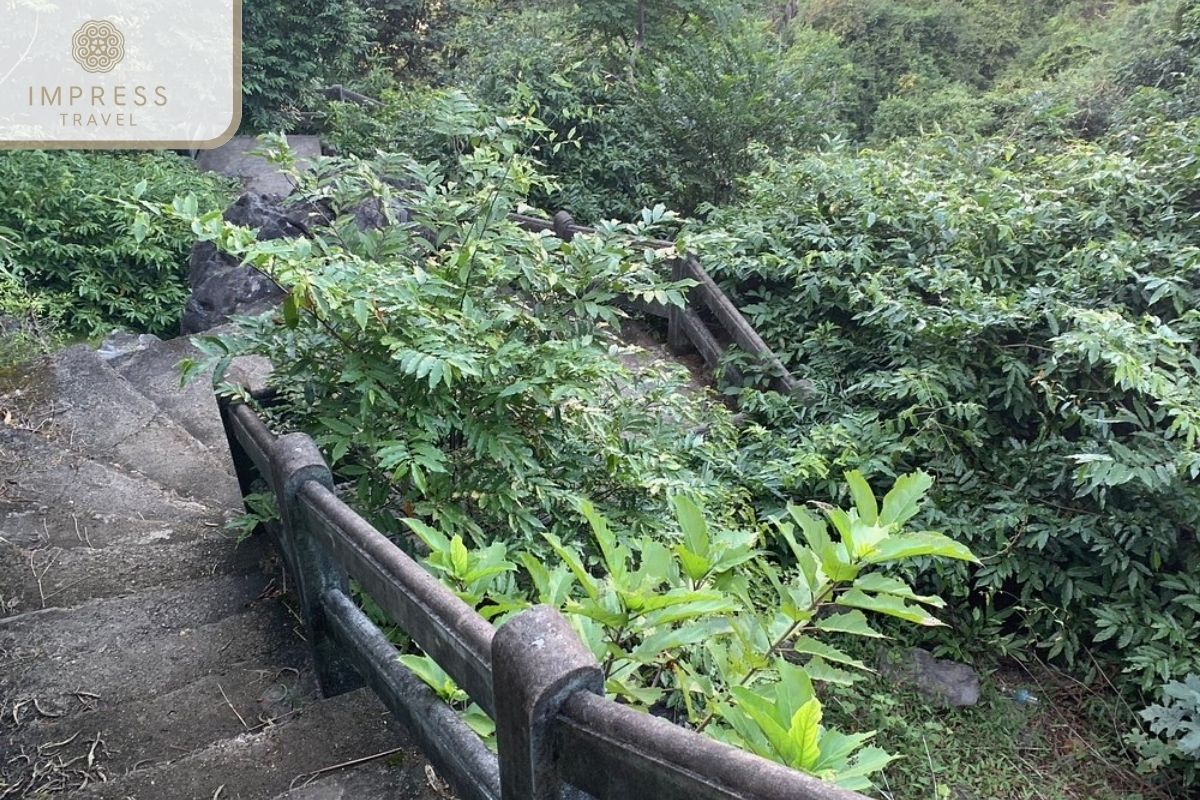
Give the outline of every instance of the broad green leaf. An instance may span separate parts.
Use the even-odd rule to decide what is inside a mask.
[[[455,575],[460,577],[466,573],[469,567],[470,561],[470,555],[461,536],[455,535],[451,541],[449,555],[450,559],[450,563]]]
[[[468,570],[466,574],[461,576],[463,581],[468,584],[472,584],[478,581],[515,570],[517,566],[506,562],[504,563],[481,566]]]
[[[712,566],[712,570],[716,573],[725,573],[753,559],[760,553],[753,547],[738,546],[723,551]]]
[[[869,593],[893,595],[902,598],[938,608],[943,608],[946,604],[940,597],[920,595],[916,594],[907,583],[897,578],[876,573],[871,573],[858,578],[854,583],[855,587]]]
[[[676,573],[670,550],[661,542],[645,539],[640,543],[639,588],[652,589],[664,583],[670,582]]]
[[[761,728],[744,708],[724,703],[719,703],[716,710],[719,716],[732,727],[736,734],[736,738],[730,742],[754,753],[763,758],[770,760],[778,760],[777,752],[772,746]]]
[[[446,553],[450,551],[450,540],[438,530],[419,520],[410,518],[406,518],[402,520],[433,552]]]
[[[641,599],[639,606],[642,611],[651,612],[688,603],[719,601],[727,601],[723,594],[717,591],[709,590],[693,590],[681,587],[662,593],[647,593]]]
[[[866,671],[873,671],[865,663],[846,654],[831,645],[807,636],[801,636],[794,642],[794,649],[797,653],[820,657],[828,661],[842,664]]]
[[[643,708],[649,708],[660,701],[664,693],[664,689],[641,686],[634,682],[610,679],[605,682],[605,693],[614,695],[630,701]]]
[[[614,609],[600,600],[595,600],[590,597],[580,601],[568,600],[566,611],[585,617],[609,628],[623,628],[629,621],[629,616],[622,611]]]
[[[872,746],[866,746],[859,751],[850,767],[840,770],[833,780],[840,787],[855,791],[865,791],[872,788],[872,784],[868,777],[880,771],[897,758],[878,747]]]
[[[845,767],[851,755],[867,742],[874,738],[875,732],[847,734],[832,730],[827,730],[821,737],[820,746],[821,756],[813,767],[813,771],[819,773],[827,770],[840,771]]]
[[[795,558],[800,560],[802,552],[812,552],[807,548],[802,548],[796,539],[794,533],[794,525],[782,521],[776,524],[776,529],[784,539]]]
[[[482,739],[494,750],[494,745],[491,741],[495,734],[496,726],[494,721],[477,705],[471,704],[461,715],[464,722]]]
[[[297,327],[299,323],[299,308],[296,297],[294,293],[289,293],[282,304],[282,312],[284,323],[287,328],[293,329]]]
[[[441,697],[446,700],[457,701],[465,698],[465,692],[459,689],[451,677],[431,657],[412,654],[397,655],[397,660],[410,670],[429,686]]]
[[[849,514],[842,509],[834,507],[826,509],[826,515],[836,528],[847,553],[853,561],[857,556],[858,551],[855,543],[853,522]]]
[[[857,588],[853,588],[836,598],[836,603],[841,606],[866,610],[895,617],[926,626],[938,626],[944,624],[917,606],[912,606],[897,597],[886,595],[871,595]]]
[[[902,525],[917,513],[920,503],[932,485],[932,478],[924,472],[916,472],[899,477],[891,489],[885,496],[882,510],[880,514],[880,525]]]
[[[581,500],[579,504],[579,510],[588,522],[601,551],[602,556],[609,574],[615,584],[620,587],[625,587],[628,574],[628,550],[618,545],[616,538],[609,527],[607,519],[597,512],[592,504],[586,500]]]
[[[550,573],[540,559],[530,553],[524,552],[519,554],[517,558],[530,576],[538,595],[539,600],[544,602],[549,593]]]
[[[710,533],[702,510],[693,500],[685,495],[674,495],[672,499],[678,520],[682,529],[686,546],[693,553],[702,558],[708,558],[710,550]]]
[[[698,581],[704,578],[710,570],[711,565],[707,558],[696,554],[683,545],[677,545],[675,550],[685,574],[693,581]]]
[[[845,473],[845,479],[848,485],[854,502],[858,512],[859,520],[868,525],[875,525],[879,515],[877,502],[875,496],[868,483],[860,471],[854,470]]]
[[[646,614],[643,619],[646,627],[655,627],[681,621],[709,615],[730,613],[737,610],[737,604],[728,598],[722,597],[700,600],[676,605]]]
[[[821,731],[822,708],[818,699],[814,697],[797,710],[790,721],[789,734],[793,749],[792,766],[805,770],[811,770],[820,758],[819,740]]]
[[[834,667],[819,657],[814,657],[804,666],[812,680],[842,686],[850,686],[861,679],[860,675]]]
[[[660,630],[650,634],[630,653],[633,658],[645,662],[650,662],[664,652],[678,650],[731,632],[732,627],[728,619],[710,618],[676,628]]]
[[[765,699],[747,687],[735,686],[730,690],[732,695],[737,701],[739,706],[753,721],[775,752],[789,764],[797,764],[799,760],[799,752],[789,730],[776,717],[776,709]],[[788,720],[789,727],[793,720]]]
[[[362,298],[356,298],[353,304],[353,317],[360,330],[365,331],[367,327],[371,309],[368,301]]]
[[[850,539],[853,543],[853,555],[856,560],[866,560],[889,538],[889,527],[880,525],[866,525],[855,521],[852,525],[853,535]]]
[[[542,536],[550,545],[555,552],[568,566],[588,596],[594,601],[599,599],[599,590],[595,581],[585,567],[578,554],[572,549],[568,547],[555,535],[548,532],[543,532]]]
[[[979,563],[968,547],[942,534],[934,532],[921,532],[912,534],[894,535],[877,545],[873,552],[864,559],[869,563],[884,563],[922,556],[937,556]]]
[[[814,627],[819,630],[832,633],[844,633],[873,638],[887,638],[871,627],[866,617],[861,611],[854,610],[821,618],[816,622]]]
[[[813,517],[805,508],[789,505],[788,510],[792,517],[800,527],[810,548],[820,561],[822,569],[830,580],[837,581],[852,580],[858,573],[858,568],[848,562],[841,547],[833,542],[829,534],[827,524]]]
[[[794,713],[815,696],[812,682],[810,677],[804,668],[780,658],[776,660],[776,669],[779,675],[779,681],[775,686],[775,704],[782,717],[790,719]]]

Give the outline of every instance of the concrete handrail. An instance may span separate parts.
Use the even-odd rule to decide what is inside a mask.
[[[608,800],[859,800],[864,798],[603,697],[603,670],[558,610],[540,605],[520,613],[497,629],[337,497],[329,469],[313,440],[303,434],[274,435],[255,411],[239,400],[217,398],[242,495],[264,481],[278,502],[280,521],[274,531],[299,602],[323,695],[332,696],[368,684],[404,724],[436,769],[463,800],[558,800],[565,798]],[[496,755],[416,676],[402,664],[384,634],[349,600],[351,578],[496,722],[498,751]]]

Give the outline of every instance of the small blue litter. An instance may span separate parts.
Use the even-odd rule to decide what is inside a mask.
[[[1013,698],[1016,703],[1023,705],[1033,705],[1039,703],[1038,698],[1031,693],[1028,689],[1020,688],[1013,693]]]

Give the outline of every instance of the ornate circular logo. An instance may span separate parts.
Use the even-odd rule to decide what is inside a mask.
[[[75,33],[72,40],[72,53],[75,60],[87,71],[93,73],[107,73],[124,59],[124,36],[111,22],[91,20],[84,23]]]

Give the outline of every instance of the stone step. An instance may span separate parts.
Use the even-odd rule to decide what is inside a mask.
[[[274,165],[262,158],[251,153],[260,147],[256,136],[236,136],[219,148],[200,152],[197,165],[203,170],[221,173],[241,180],[247,191],[284,197],[290,194],[294,188],[289,178]],[[321,155],[321,145],[319,136],[289,135],[286,140],[298,161],[302,166]]]
[[[0,477],[0,539],[16,546],[31,549],[42,547],[105,547],[110,541],[128,538],[131,528],[141,531],[193,524],[221,527],[229,514],[241,513],[238,508],[219,511],[192,498],[184,498],[149,479],[112,465],[89,459],[38,434],[0,426],[0,463],[6,466]]]
[[[91,800],[232,800],[268,800],[295,789],[319,791],[325,787],[314,785],[324,778],[337,777],[346,780],[357,766],[375,761],[359,761],[375,756],[388,767],[389,797],[395,800],[446,800],[447,795],[436,793],[426,778],[426,761],[375,697],[365,689],[308,705],[275,726],[229,738],[168,764],[139,770],[103,784],[95,784],[71,796]],[[364,796],[357,794],[343,794],[347,798]]]
[[[36,609],[71,607],[94,599],[113,597],[162,588],[215,575],[245,575],[261,571],[262,562],[274,554],[258,540],[251,540],[238,546],[232,534],[219,528],[190,525],[149,525],[130,523],[126,539],[102,548],[53,546],[36,549],[27,549],[0,542],[0,618]]]
[[[235,482],[226,471],[227,456],[205,446],[123,378],[86,345],[79,345],[57,353],[50,361],[29,370],[0,390],[5,405],[15,417],[10,426],[36,430],[67,448],[103,463],[116,463],[128,471],[148,477],[180,495],[221,507],[235,507],[240,503]]]
[[[430,769],[421,772],[401,765],[395,766],[384,763],[372,763],[338,774],[334,774],[276,796],[275,800],[393,800],[397,798],[432,797],[451,800],[454,796],[439,776]]]
[[[119,705],[169,692],[233,663],[256,659],[295,646],[297,620],[278,597],[278,582],[264,574],[220,575],[127,596],[94,600],[72,608],[39,610],[0,620],[0,707],[11,709],[15,704],[36,702],[45,711],[70,717],[80,713],[78,694],[84,692],[104,698],[107,703]]]
[[[262,659],[227,664],[187,685],[163,694],[119,703],[82,693],[76,699],[82,712],[62,719],[43,716],[30,704],[15,710],[15,719],[9,716],[3,744],[9,754],[29,756],[23,771],[10,770],[9,784],[23,779],[26,791],[37,789],[38,762],[56,758],[66,761],[88,754],[94,744],[98,748],[91,771],[93,779],[115,779],[137,770],[171,762],[225,739],[285,722],[319,700],[316,685],[308,671],[307,647],[297,639],[296,644]]]
[[[184,359],[202,357],[187,337],[151,343],[127,355],[110,362],[119,374],[200,441],[223,456],[228,468],[228,447],[213,392],[210,372],[198,376],[185,386],[180,385],[179,365]],[[264,360],[240,358],[231,365],[227,379],[252,386],[261,384]]]

